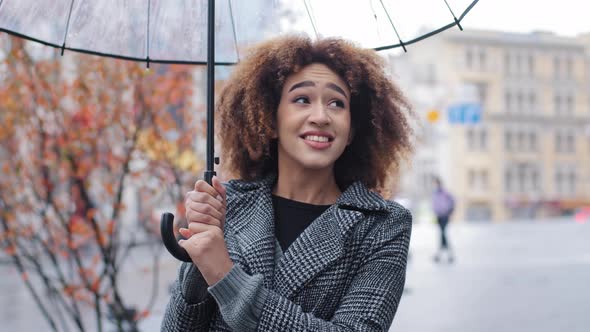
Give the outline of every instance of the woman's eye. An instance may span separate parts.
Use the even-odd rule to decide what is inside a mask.
[[[294,103],[309,103],[309,99],[306,97],[296,97],[298,98],[294,99]]]
[[[334,100],[329,103],[330,108],[331,107],[345,108],[344,107],[345,105],[343,101],[338,100]]]

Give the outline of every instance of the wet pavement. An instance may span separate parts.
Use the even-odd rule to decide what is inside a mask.
[[[454,264],[435,264],[432,259],[438,240],[435,226],[429,225],[417,225],[412,236],[411,257],[407,274],[407,289],[402,298],[400,307],[390,331],[431,331],[436,332],[455,331],[534,331],[538,332],[561,331],[576,332],[590,330],[590,224],[577,224],[570,220],[540,222],[518,222],[507,224],[466,224],[450,226],[450,240],[455,248],[457,258]]]
[[[450,224],[449,237],[456,253],[456,260],[453,264],[435,263],[432,258],[439,240],[435,225],[423,223],[415,225],[412,237],[410,262],[408,267],[406,287],[398,312],[390,331],[423,331],[427,332],[462,331],[534,331],[538,332],[561,331],[575,332],[588,331],[590,324],[590,223],[577,224],[571,220],[548,220],[533,222],[515,222],[500,224]],[[46,331],[48,327],[14,269],[1,260],[0,269],[0,296],[2,331]],[[125,267],[122,289],[129,302],[143,309],[147,303],[153,283],[148,256],[144,254],[131,259]],[[168,299],[168,286],[176,276],[177,262],[165,253],[161,253],[161,274],[157,283],[158,294],[152,314],[140,324],[141,331],[159,331],[160,321]]]

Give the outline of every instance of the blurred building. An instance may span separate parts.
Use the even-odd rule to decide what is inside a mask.
[[[590,205],[590,33],[576,38],[562,37],[546,32],[519,34],[494,31],[458,31],[450,31],[408,47],[408,53],[390,58],[393,79],[399,83],[419,114],[417,154],[402,183],[403,195],[426,204],[430,197],[432,175],[438,175],[457,199],[456,220],[486,220],[497,221],[526,218],[539,218],[562,214],[581,206]]]

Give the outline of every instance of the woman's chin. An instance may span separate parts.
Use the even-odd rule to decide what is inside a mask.
[[[303,163],[302,164],[303,168],[306,170],[313,171],[332,170],[333,168],[334,163],[333,161],[329,161],[313,160],[315,161],[311,161]]]

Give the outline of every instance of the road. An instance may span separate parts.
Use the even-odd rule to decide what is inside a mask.
[[[407,273],[407,289],[402,298],[399,310],[390,331],[430,331],[435,332],[456,331],[531,331],[542,332],[564,331],[573,332],[590,330],[590,224],[577,224],[570,220],[539,222],[517,222],[506,224],[463,224],[450,226],[450,239],[458,257],[454,264],[435,264],[432,259],[438,240],[436,230],[432,225],[417,225],[414,229],[411,246],[411,257]]]

